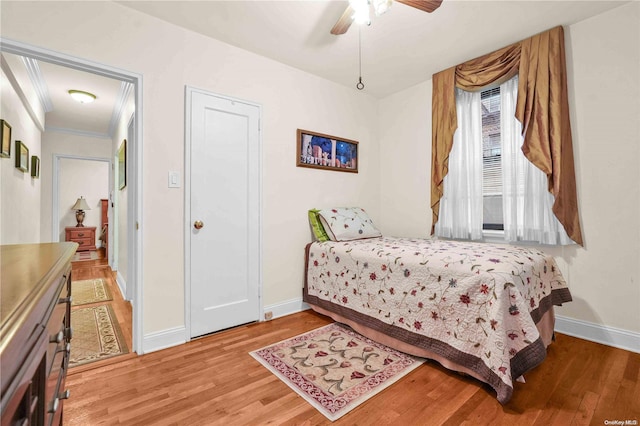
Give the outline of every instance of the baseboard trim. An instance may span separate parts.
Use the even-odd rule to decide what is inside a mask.
[[[640,333],[593,323],[561,316],[556,316],[555,330],[560,333],[606,345],[638,353],[640,353]]]
[[[157,332],[144,335],[142,345],[143,353],[148,353],[187,343],[185,342],[186,330],[184,326],[167,329]]]
[[[306,310],[310,309],[310,306],[306,303],[302,301],[302,298],[298,298],[270,305],[264,307],[264,313],[270,312],[273,314],[272,318],[277,318],[285,316]]]
[[[123,299],[127,300],[126,295],[126,282],[125,278],[121,275],[119,271],[117,271],[116,274],[116,282],[120,291],[121,295]]]

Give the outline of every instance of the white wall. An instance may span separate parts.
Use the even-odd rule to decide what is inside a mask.
[[[84,197],[90,209],[85,211],[84,226],[89,227],[96,227],[95,244],[99,247],[99,238],[101,234],[101,199],[108,198],[109,184],[109,169],[110,163],[105,161],[70,158],[60,158],[58,162],[58,195],[59,241],[65,241],[65,227],[73,227],[77,224],[75,213],[71,208],[80,196]]]
[[[32,178],[30,174],[31,166],[31,156],[35,155],[41,158],[41,132],[27,111],[5,72],[4,63],[0,80],[1,90],[0,117],[9,123],[12,128],[10,158],[0,158],[0,244],[35,243],[40,242],[40,196],[42,184],[42,178],[38,179]],[[29,172],[23,172],[15,167],[16,150],[15,145],[15,139],[23,142],[29,150]]]
[[[376,130],[376,100],[365,94],[174,26],[111,2],[2,2],[1,30],[4,37],[143,74],[143,215],[141,223],[144,261],[143,326],[145,335],[184,326],[184,187],[177,190],[167,188],[167,171],[184,171],[184,86],[189,85],[210,91],[262,104],[263,198],[263,302],[266,306],[300,298],[303,273],[303,250],[310,237],[306,215],[308,208],[341,205],[359,205],[366,208],[376,222],[379,217],[379,149]],[[324,171],[295,167],[296,128],[301,128],[359,141],[359,174]]]
[[[640,329],[640,155],[640,120],[640,3],[634,2],[565,28],[570,105],[574,145],[579,203],[585,247],[542,248],[555,256],[569,284],[574,300],[557,310],[558,315],[592,324],[639,333]],[[415,87],[388,97],[380,102],[380,138],[382,157],[382,226],[384,234],[407,235],[429,235],[431,223],[430,199],[431,127],[431,79]],[[416,217],[416,210],[427,215]],[[505,39],[505,45],[514,41]]]

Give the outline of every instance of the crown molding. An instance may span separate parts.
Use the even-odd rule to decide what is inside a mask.
[[[126,107],[126,103],[133,89],[133,84],[123,81],[122,80],[120,87],[115,103],[108,130],[109,135],[110,135],[112,139],[115,135],[123,112]]]
[[[35,91],[45,112],[49,112],[53,110],[53,104],[49,93],[48,86],[42,74],[37,60],[29,57],[21,56],[21,58],[25,66]]]
[[[5,60],[4,56],[0,55],[0,67],[5,74],[12,87],[21,101],[23,105],[29,116],[35,125],[41,132],[44,131],[44,123],[40,121],[37,114],[34,110],[26,95],[22,89],[9,65]]]
[[[85,131],[75,129],[58,127],[46,126],[44,130],[46,132],[53,132],[71,134],[79,136],[111,140],[111,136],[106,133],[95,132]]]

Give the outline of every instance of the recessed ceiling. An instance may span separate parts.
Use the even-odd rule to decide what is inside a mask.
[[[355,89],[358,78],[358,37],[360,31],[362,42],[362,76],[366,92],[377,97],[383,97],[429,79],[434,73],[559,25],[567,26],[621,5],[629,1],[472,1],[444,0],[440,8],[432,13],[427,13],[399,3],[394,3],[390,11],[379,17],[373,17],[371,26],[365,27],[352,26],[346,34],[337,36],[328,33],[348,5],[346,1],[120,1],[122,5],[145,13],[174,24],[317,75]]]

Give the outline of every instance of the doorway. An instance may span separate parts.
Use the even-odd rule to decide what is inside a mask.
[[[135,139],[127,145],[127,157],[132,159],[128,164],[129,190],[127,196],[127,222],[132,223],[132,234],[127,236],[127,252],[129,269],[130,273],[127,282],[134,296],[132,302],[133,311],[132,330],[132,350],[142,354],[142,311],[143,307],[142,294],[143,289],[142,268],[138,260],[142,258],[141,230],[139,217],[142,217],[142,187],[141,183],[142,153],[142,75],[59,53],[20,42],[0,38],[0,51],[9,53],[81,71],[115,79],[131,84],[133,88],[136,114],[135,119]]]

